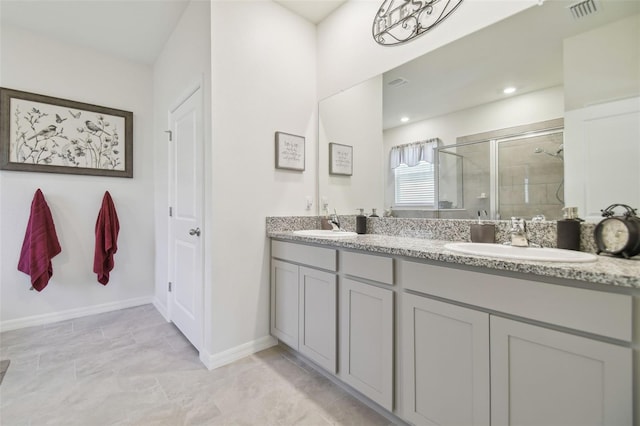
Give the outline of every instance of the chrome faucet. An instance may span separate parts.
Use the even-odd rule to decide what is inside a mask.
[[[334,213],[330,215],[330,219],[329,223],[331,224],[332,228],[332,230],[337,231],[342,231],[339,218],[334,208]]]
[[[511,227],[510,231],[511,237],[511,245],[515,247],[528,247],[529,243],[527,235],[526,224],[524,218],[515,217],[511,217]]]

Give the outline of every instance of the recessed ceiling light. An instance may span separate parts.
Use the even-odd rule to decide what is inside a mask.
[[[403,117],[399,120],[404,123],[409,121],[409,117],[405,117],[407,116]]]
[[[511,94],[515,92],[516,90],[516,88],[514,87],[506,87],[503,91],[504,94]]]

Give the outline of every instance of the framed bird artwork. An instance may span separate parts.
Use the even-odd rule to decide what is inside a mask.
[[[0,169],[7,170],[75,174],[133,178],[133,113],[121,110],[0,87]]]

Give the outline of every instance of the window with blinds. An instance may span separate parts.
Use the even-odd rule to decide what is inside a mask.
[[[404,163],[394,169],[395,179],[395,205],[428,206],[435,206],[435,187],[434,164],[426,162],[421,162],[417,165],[409,167]]]

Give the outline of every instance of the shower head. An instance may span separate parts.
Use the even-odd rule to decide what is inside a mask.
[[[563,158],[563,144],[561,144],[556,152],[554,153],[549,152],[540,147],[537,147],[534,149],[534,153],[539,154],[539,153],[543,153],[552,157],[554,157],[558,158],[562,160]]]

